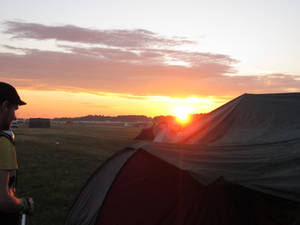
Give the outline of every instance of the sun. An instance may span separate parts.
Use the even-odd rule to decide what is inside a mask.
[[[173,111],[173,115],[176,116],[176,121],[182,124],[185,124],[189,122],[190,120],[190,115],[194,112],[194,108],[190,106],[187,106],[182,105],[174,107]]]

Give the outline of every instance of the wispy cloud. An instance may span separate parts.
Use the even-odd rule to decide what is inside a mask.
[[[15,38],[27,38],[41,40],[53,39],[61,41],[66,41],[82,43],[93,44],[100,44],[109,46],[120,47],[144,47],[156,45],[165,46],[172,46],[186,44],[193,44],[194,42],[183,38],[171,39],[162,37],[155,33],[147,30],[142,29],[128,30],[121,29],[117,30],[101,30],[88,28],[84,28],[70,25],[58,26],[47,26],[42,24],[21,22],[12,21],[8,21],[3,24],[6,26],[5,34],[11,34]]]
[[[156,56],[153,57],[132,55],[126,61],[126,57],[122,58],[122,55],[114,54],[107,50],[101,51],[101,56],[93,57],[94,49],[90,52],[82,54],[77,51],[68,53],[47,51],[31,50],[27,49],[23,55],[0,53],[0,77],[4,77],[25,78],[34,80],[39,89],[44,82],[44,88],[51,89],[55,89],[67,86],[89,90],[139,94],[140,95],[156,95],[160,94],[169,95],[178,95],[191,93],[195,90],[198,94],[204,80],[220,76],[224,73],[228,73],[232,70],[231,66],[213,60],[213,54],[209,57],[205,56],[206,60],[205,63],[189,67],[170,65],[166,64],[159,60],[155,60]]]

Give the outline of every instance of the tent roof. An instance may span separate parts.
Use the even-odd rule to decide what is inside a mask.
[[[161,134],[157,135],[154,141],[157,142],[182,143],[192,144],[199,143],[203,143],[211,145],[246,145],[272,143],[300,138],[300,93],[285,93],[283,94],[245,94],[233,100],[213,111],[207,114],[204,118],[190,126],[181,133],[172,133],[169,131],[162,131]]]
[[[139,145],[139,147],[158,157],[191,173],[201,183],[207,184],[221,177],[232,182],[260,191],[293,200],[300,201],[300,116],[300,93],[288,93],[286,94],[245,94],[233,100],[208,114],[205,118],[182,132],[177,134],[167,130],[162,131],[155,139],[155,143],[146,143]]]

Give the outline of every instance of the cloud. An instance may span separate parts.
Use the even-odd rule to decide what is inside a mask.
[[[16,39],[30,39],[43,40],[52,39],[60,41],[65,41],[92,44],[98,44],[117,47],[144,47],[156,45],[161,46],[173,46],[185,44],[192,44],[195,42],[181,38],[171,39],[162,37],[155,33],[144,29],[126,30],[122,29],[108,30],[102,30],[78,27],[73,25],[55,26],[47,26],[42,24],[10,21],[4,23],[6,29],[4,33],[12,35]]]
[[[180,62],[184,63],[189,67],[211,67],[213,73],[215,72],[212,67],[219,68],[223,68],[223,71],[220,71],[220,73],[234,71],[229,69],[229,65],[238,61],[226,55],[217,54],[194,52],[190,52],[174,50],[162,49],[153,49],[149,48],[131,49],[127,50],[111,48],[102,48],[96,47],[86,48],[70,46],[62,45],[58,46],[75,54],[79,54],[85,56],[91,56],[96,57],[100,60],[104,61],[123,62],[137,64],[151,65],[156,64],[165,65],[172,62]]]
[[[184,39],[174,39],[163,38],[152,32],[145,30],[96,30],[71,26],[47,26],[39,24],[14,22],[10,21],[5,23],[7,27],[6,33],[10,34],[15,38],[33,38],[38,40],[53,39],[72,42],[67,44],[58,43],[58,47],[65,50],[64,52],[47,51],[6,45],[2,46],[24,54],[0,53],[0,80],[10,80],[19,87],[41,90],[62,90],[100,94],[106,92],[119,94],[125,98],[142,98],[138,96],[166,96],[181,97],[194,95],[205,96],[236,96],[243,93],[265,93],[295,91],[300,91],[300,83],[299,76],[287,74],[273,74],[246,76],[237,76],[234,66],[238,61],[227,55],[192,51],[175,50],[170,47],[194,42]],[[81,46],[78,42],[91,44],[86,47]],[[99,48],[98,44],[103,45]]]
[[[192,95],[211,96],[237,95],[246,92],[262,93],[271,92],[283,92],[291,90],[300,90],[300,83],[297,76],[282,74],[273,74],[262,76],[225,76],[224,74],[232,69],[230,66],[212,62],[196,66],[187,67],[164,64],[144,64],[126,63],[119,59],[111,60],[105,60],[85,54],[56,52],[32,50],[27,50],[26,54],[22,55],[0,53],[0,74],[1,80],[12,79],[19,87],[42,90],[58,90],[83,91],[97,94],[101,92],[122,93],[140,96],[155,95],[178,96],[188,96]],[[144,57],[143,61],[148,61]]]
[[[201,89],[201,80],[219,76],[232,70],[231,66],[224,62],[220,62],[219,55],[214,60],[215,55],[199,55],[196,61],[191,57],[176,58],[176,60],[184,60],[193,64],[190,67],[166,64],[161,58],[169,54],[163,50],[149,53],[145,50],[142,54],[135,54],[119,50],[103,49],[90,49],[72,48],[70,53],[60,52],[43,51],[26,49],[22,55],[3,53],[0,54],[0,78],[9,77],[17,79],[24,78],[32,80],[30,88],[63,89],[81,89],[90,90],[94,92],[100,91],[146,95],[178,95],[191,93],[190,91],[200,92],[194,89]],[[191,89],[191,84],[198,84],[197,87]],[[204,62],[196,64],[197,60]]]

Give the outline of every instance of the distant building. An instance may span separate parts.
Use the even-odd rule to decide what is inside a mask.
[[[145,122],[125,122],[124,125],[126,127],[148,127],[153,123]]]
[[[30,118],[29,121],[29,128],[50,128],[50,119],[44,118]]]

